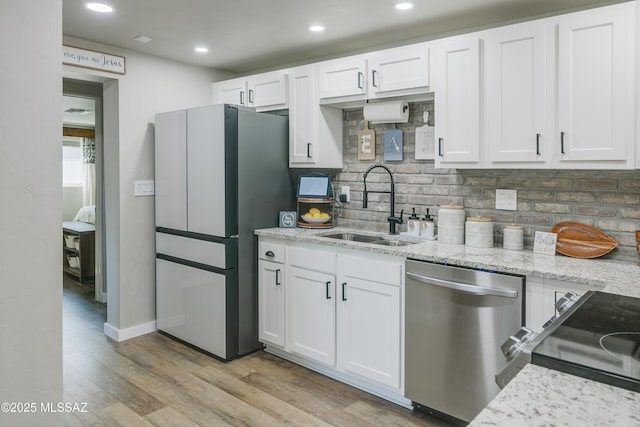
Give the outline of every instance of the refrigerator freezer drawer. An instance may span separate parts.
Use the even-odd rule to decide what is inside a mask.
[[[156,253],[165,255],[223,269],[233,268],[237,266],[237,239],[232,238],[226,239],[221,239],[223,243],[204,240],[172,234],[156,232]]]
[[[221,358],[228,359],[237,356],[237,330],[233,317],[233,309],[229,310],[228,302],[235,299],[229,294],[234,292],[233,277],[184,265],[161,259],[156,259],[157,291],[156,307],[158,329]]]

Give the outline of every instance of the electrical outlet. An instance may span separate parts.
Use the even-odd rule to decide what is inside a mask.
[[[346,198],[345,202],[350,202],[350,186],[341,186],[341,195],[344,195]]]
[[[495,208],[501,210],[517,210],[517,190],[496,189],[496,199]]]

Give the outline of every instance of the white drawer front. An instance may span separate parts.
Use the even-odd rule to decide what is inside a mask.
[[[226,260],[225,244],[201,240],[180,236],[162,233],[156,233],[156,252],[162,254],[179,258],[204,264],[220,268],[228,268]]]
[[[287,258],[288,264],[294,267],[299,267],[314,271],[329,273],[335,273],[336,269],[336,256],[335,252],[317,250],[295,247],[287,247]]]
[[[343,256],[343,263],[344,275],[348,277],[353,277],[374,282],[378,282],[400,286],[402,283],[403,268],[400,264],[392,262],[387,262],[377,259],[368,259],[358,256]]]
[[[259,258],[270,261],[280,263],[285,263],[285,248],[283,244],[271,242],[267,242],[260,240],[258,244],[258,252]]]

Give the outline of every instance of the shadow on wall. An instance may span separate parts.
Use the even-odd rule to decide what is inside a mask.
[[[480,170],[436,169],[433,160],[415,160],[415,129],[424,125],[423,112],[429,111],[429,126],[437,122],[437,114],[434,110],[434,101],[410,103],[409,123],[399,124],[370,125],[376,135],[376,160],[357,160],[357,132],[364,128],[362,109],[343,110],[343,146],[344,168],[333,175],[335,189],[345,184],[351,187],[351,202],[343,204],[339,211],[339,225],[365,230],[388,231],[389,195],[383,194],[370,196],[368,209],[362,209],[363,174],[373,163],[384,163],[392,170],[396,184],[396,215],[402,209],[408,214],[415,207],[417,213],[424,215],[427,208],[434,215],[437,227],[438,206],[451,203],[463,205],[468,216],[484,215],[494,219],[494,241],[497,248],[502,246],[503,226],[514,223],[520,225],[525,229],[525,249],[532,249],[534,231],[548,231],[555,224],[562,221],[576,221],[597,227],[616,239],[620,245],[605,258],[637,262],[635,231],[640,229],[640,174],[636,171],[544,170]],[[399,161],[383,161],[383,131],[396,128],[403,132],[403,159]],[[517,189],[518,211],[495,210],[495,189]],[[370,174],[366,183],[387,183],[388,176]],[[398,227],[400,231],[406,231],[406,223]]]

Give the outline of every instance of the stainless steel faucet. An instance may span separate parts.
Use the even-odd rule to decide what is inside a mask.
[[[364,181],[363,204],[363,208],[367,209],[368,201],[368,193],[386,193],[390,194],[390,215],[387,219],[389,223],[389,234],[393,235],[396,234],[396,224],[403,224],[403,210],[401,210],[400,217],[395,217],[395,186],[392,173],[388,167],[382,164],[375,164],[368,168],[368,169],[363,176]],[[366,178],[369,173],[373,168],[381,168],[386,170],[390,177],[390,191],[375,191],[367,190]]]

